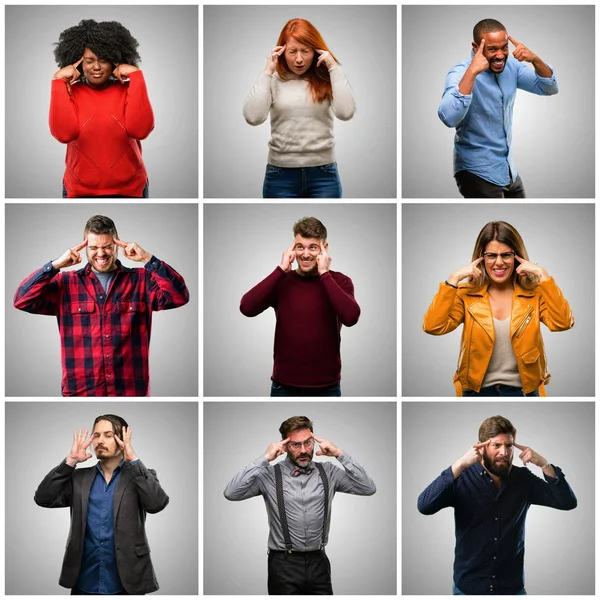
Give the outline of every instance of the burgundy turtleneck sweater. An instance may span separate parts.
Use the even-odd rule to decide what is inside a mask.
[[[320,276],[303,276],[293,271],[286,273],[278,266],[271,274],[243,296],[239,309],[245,316],[254,317],[271,307],[275,309],[276,317],[273,380],[284,385],[309,388],[330,386],[340,381],[341,371],[340,342],[341,325],[349,327],[357,323],[361,310],[354,298],[354,287],[350,278],[338,272],[330,271]]]

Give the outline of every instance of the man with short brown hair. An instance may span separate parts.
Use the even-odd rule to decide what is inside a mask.
[[[268,594],[273,595],[304,594],[333,595],[329,560],[324,552],[328,540],[332,499],[337,492],[366,496],[376,493],[375,485],[363,468],[345,452],[327,440],[314,435],[312,421],[304,416],[294,416],[283,422],[279,430],[283,440],[269,444],[264,454],[244,468],[229,482],[224,492],[226,499],[236,501],[262,495],[266,505],[270,530],[268,544]],[[316,442],[319,447],[316,455],[336,457],[343,469],[337,467],[331,462],[312,462]],[[268,464],[287,452],[286,459],[274,465]]]
[[[340,347],[342,326],[351,327],[357,323],[360,313],[360,309],[354,297],[354,287],[351,279],[342,273],[330,270],[331,257],[328,250],[327,231],[324,225],[315,217],[307,217],[294,224],[294,241],[283,254],[279,266],[266,278],[244,295],[240,304],[240,310],[245,316],[254,317],[271,307],[275,309],[276,319],[274,350],[274,367],[272,377],[271,396],[341,396],[341,364]],[[297,264],[296,270],[291,270],[294,259]]]
[[[479,428],[479,443],[473,445],[422,492],[418,500],[418,509],[422,514],[431,515],[446,507],[454,507],[456,538],[453,595],[525,594],[523,567],[525,544],[525,519],[530,505],[535,504],[563,510],[571,510],[577,506],[577,500],[560,468],[551,464],[542,456],[529,447],[515,443],[516,430],[509,420],[501,416],[494,416],[485,420]],[[542,469],[544,479],[537,477],[526,468],[513,466],[513,448],[519,449],[523,465],[530,463]]]

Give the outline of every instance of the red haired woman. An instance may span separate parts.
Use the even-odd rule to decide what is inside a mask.
[[[267,64],[244,103],[244,116],[249,125],[259,125],[271,117],[271,139],[269,143],[269,153],[263,188],[263,198],[342,198],[342,189],[334,154],[333,115],[342,120],[352,119],[355,108],[354,95],[344,73],[319,32],[311,23],[303,19],[292,19],[283,27],[276,46],[267,58]]]

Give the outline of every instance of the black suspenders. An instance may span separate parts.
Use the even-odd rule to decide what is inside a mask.
[[[284,540],[286,551],[288,553],[292,553],[292,545],[285,509],[283,491],[283,486],[281,468],[280,463],[274,466],[275,473],[276,493],[279,514]],[[324,513],[322,534],[321,543],[321,551],[325,546],[325,531],[329,505],[329,485],[323,464],[316,461],[314,464],[319,472],[323,486],[324,492]]]

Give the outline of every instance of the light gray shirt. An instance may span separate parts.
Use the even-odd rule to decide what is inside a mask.
[[[295,467],[287,457],[281,464],[285,508],[293,550],[304,552],[317,550],[321,547],[324,513],[324,490],[320,475],[312,461],[309,465],[314,469],[307,475],[291,476],[291,472]],[[286,550],[279,514],[277,502],[274,467],[262,455],[240,471],[226,486],[224,494],[228,500],[243,500],[262,495],[265,501],[270,529],[268,547],[274,550]],[[329,504],[327,521],[325,525],[325,545],[328,540],[331,515],[331,503],[336,492],[367,496],[375,493],[376,489],[375,484],[363,468],[345,452],[337,459],[344,469],[339,468],[330,462],[323,462],[329,484]]]
[[[521,388],[522,382],[512,344],[510,337],[510,317],[503,320],[494,319],[495,338],[493,352],[485,375],[482,383],[482,387],[488,387],[493,385],[500,384]]]

